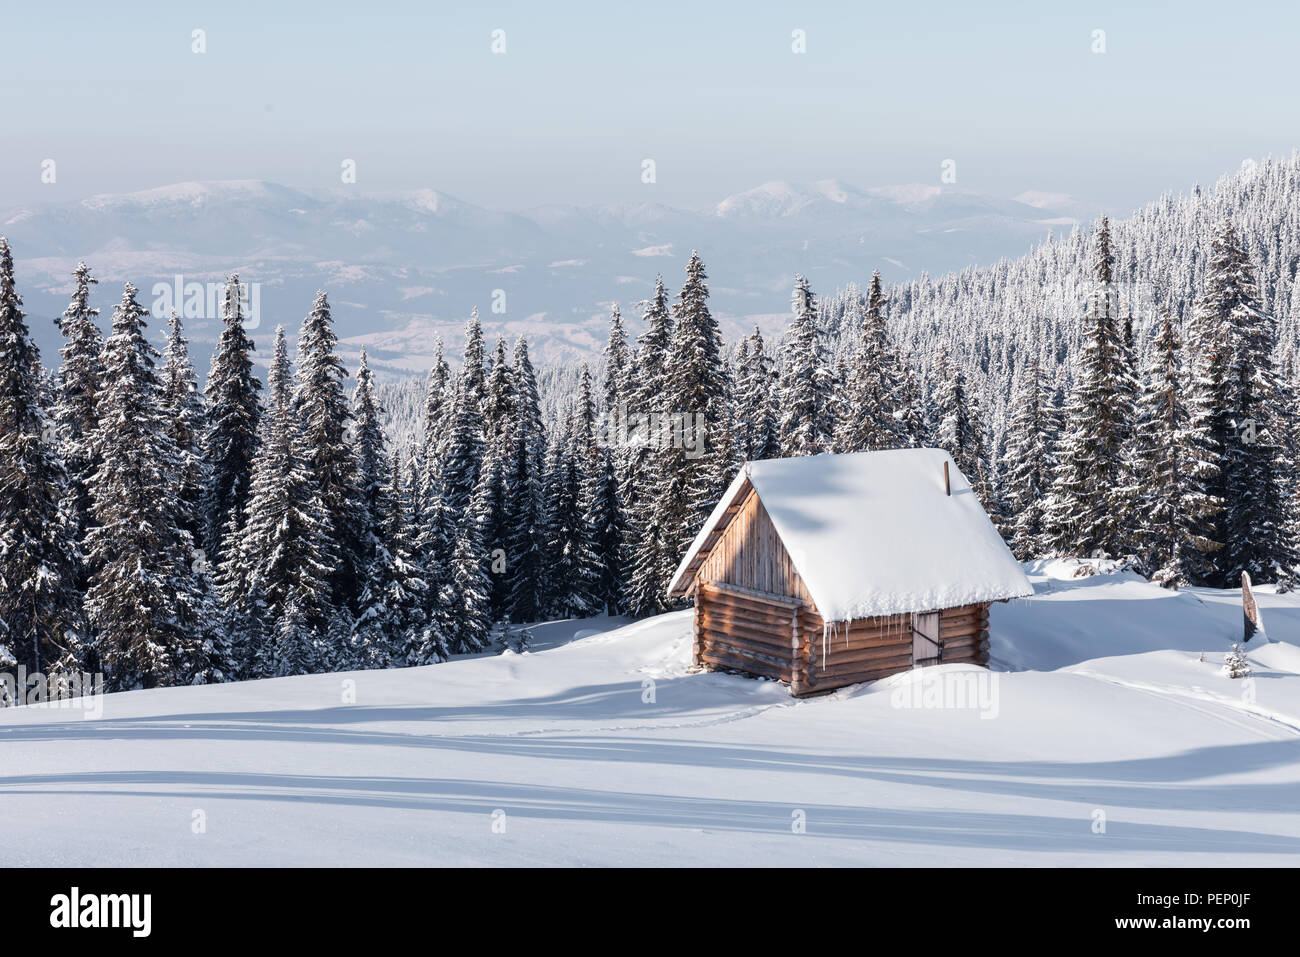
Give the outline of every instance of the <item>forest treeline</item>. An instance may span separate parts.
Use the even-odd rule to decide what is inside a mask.
[[[161,353],[148,340],[149,315],[127,283],[105,338],[90,300],[95,278],[78,264],[57,369],[43,367],[15,286],[12,250],[0,239],[0,662],[45,673],[104,672],[112,689],[430,663],[503,645],[525,646],[527,622],[610,612],[644,616],[668,610],[667,585],[688,545],[740,465],[748,459],[929,445],[949,450],[1018,556],[1121,556],[1162,584],[1232,585],[1243,571],[1286,588],[1297,562],[1295,480],[1298,429],[1291,352],[1281,349],[1245,242],[1227,219],[1210,236],[1193,309],[1177,314],[1156,304],[1137,324],[1117,269],[1112,231],[1104,218],[1090,236],[1089,260],[1063,378],[1034,355],[1022,363],[1001,402],[996,436],[986,407],[990,374],[940,341],[903,346],[880,275],[829,310],[802,276],[795,279],[790,323],[775,350],[758,330],[728,346],[710,309],[705,264],[693,253],[675,297],[659,277],[632,337],[616,306],[596,372],[583,364],[545,404],[525,337],[488,347],[476,313],[467,322],[464,351],[455,367],[439,353],[424,385],[420,429],[393,437],[364,351],[350,391],[324,292],[302,322],[292,357],[285,329],[276,329],[265,387],[256,374],[236,276],[226,285],[222,331],[201,390],[180,317],[170,315]]]

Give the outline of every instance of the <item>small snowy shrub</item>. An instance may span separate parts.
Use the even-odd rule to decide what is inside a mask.
[[[1223,673],[1230,678],[1239,678],[1248,677],[1251,673],[1250,664],[1245,652],[1240,645],[1234,643],[1225,657],[1225,662],[1223,668]]]

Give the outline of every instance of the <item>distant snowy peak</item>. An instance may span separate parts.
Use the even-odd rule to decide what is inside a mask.
[[[728,197],[712,207],[712,214],[721,218],[751,217],[773,218],[794,216],[817,204],[829,203],[841,205],[862,193],[835,180],[826,180],[814,184],[798,185],[782,181],[773,181]]]
[[[892,214],[916,213],[941,205],[945,207],[999,209],[1029,205],[1020,200],[1004,200],[969,191],[929,184],[911,183],[862,189],[835,179],[828,179],[805,184],[773,181],[731,196],[712,207],[711,214],[720,219],[752,218],[757,219],[786,219],[810,215],[830,216],[863,212],[886,212]]]
[[[296,192],[285,187],[259,180],[231,180],[206,182],[187,182],[120,194],[98,194],[83,200],[80,205],[88,210],[99,211],[119,210],[130,207],[151,208],[170,206],[202,206],[222,202],[255,200],[259,201],[280,200]]]

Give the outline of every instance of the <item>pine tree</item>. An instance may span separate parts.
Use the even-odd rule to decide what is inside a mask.
[[[223,311],[224,328],[214,355],[205,389],[207,426],[203,438],[203,457],[208,467],[208,481],[204,497],[205,536],[202,544],[212,562],[221,562],[226,529],[242,527],[258,436],[260,381],[253,375],[250,355],[256,347],[244,330],[238,275],[233,275],[227,280]]]
[[[693,253],[686,269],[687,277],[673,307],[674,324],[664,375],[664,406],[673,416],[682,416],[683,448],[661,449],[660,466],[679,473],[679,479],[670,479],[664,487],[679,486],[686,492],[684,500],[659,499],[657,506],[670,509],[670,519],[678,527],[678,554],[682,556],[731,480],[735,455],[731,444],[733,433],[730,417],[731,384],[728,370],[722,356],[722,338],[717,324],[708,307],[707,275],[697,253]],[[685,439],[693,435],[694,447]]]
[[[159,402],[169,436],[179,456],[180,468],[172,493],[176,499],[180,527],[188,535],[193,551],[192,569],[195,573],[195,585],[201,592],[205,615],[198,655],[185,665],[193,680],[208,683],[232,678],[234,664],[229,636],[220,627],[213,627],[212,614],[218,607],[214,569],[204,550],[197,547],[204,534],[205,524],[203,498],[208,479],[201,446],[204,427],[204,411],[195,369],[190,357],[180,318],[173,309],[169,319],[169,335],[164,353]]]
[[[563,432],[556,435],[548,455],[545,484],[546,524],[549,535],[546,550],[549,588],[546,603],[551,613],[560,618],[579,617],[590,613],[589,599],[594,583],[592,575],[593,557],[587,549],[587,539],[582,526],[582,484],[574,425],[580,416],[574,415],[569,420]]]
[[[393,525],[389,537],[392,544],[392,581],[386,602],[391,632],[395,639],[392,666],[415,666],[443,660],[447,657],[446,636],[437,630],[428,617],[428,584],[418,546],[423,520],[420,487],[420,469],[412,453],[403,467],[395,462],[394,477],[405,475],[394,495]]]
[[[662,476],[658,485],[646,490],[645,505],[639,511],[636,544],[631,557],[625,603],[629,613],[638,617],[663,613],[671,608],[666,592],[681,557],[681,526],[675,520],[674,515],[688,494],[685,471],[674,467],[673,459],[681,454],[678,449],[656,449],[651,460],[656,475]]]
[[[67,477],[55,443],[55,432],[41,403],[41,369],[38,349],[32,340],[15,282],[12,252],[6,240],[0,236],[0,624],[0,659],[15,661],[33,671],[54,672],[78,662],[84,630],[78,605],[73,512]]]
[[[1217,464],[1195,427],[1184,396],[1182,346],[1170,315],[1165,312],[1143,379],[1143,390],[1137,406],[1132,473],[1134,481],[1133,497],[1139,504],[1140,525],[1134,530],[1142,559],[1153,572],[1152,580],[1172,589],[1189,582],[1196,569],[1204,567],[1204,558],[1221,546],[1197,532],[1208,525],[1223,506],[1207,492],[1217,476]]]
[[[1272,358],[1275,341],[1274,319],[1261,310],[1254,269],[1231,224],[1224,221],[1216,231],[1206,270],[1206,286],[1196,309],[1197,346],[1201,358],[1197,383],[1197,403],[1207,416],[1210,448],[1220,451],[1220,476],[1218,488],[1225,505],[1220,522],[1221,537],[1205,536],[1225,543],[1216,566],[1220,582],[1236,581],[1244,570],[1256,581],[1273,581],[1296,566],[1295,546],[1287,535],[1290,506],[1282,459],[1281,431],[1284,426],[1275,405],[1282,391]]]
[[[535,375],[528,355],[526,340],[521,337],[516,344],[513,357],[516,418],[512,432],[506,479],[510,492],[506,518],[509,591],[507,601],[507,613],[511,621],[518,623],[537,621],[543,616],[545,598],[547,533],[543,489],[542,452],[545,442]]]
[[[503,436],[512,428],[516,413],[514,406],[515,396],[513,373],[507,358],[504,338],[498,337],[495,352],[486,378],[484,415],[485,439],[489,446],[503,441]]]
[[[807,280],[801,275],[796,277],[792,303],[795,315],[786,335],[784,347],[786,358],[780,385],[780,436],[783,453],[787,456],[810,455],[829,450],[834,428],[832,377],[830,365],[827,361],[817,318],[816,300]]]
[[[623,406],[631,400],[634,383],[633,357],[630,351],[622,317],[616,303],[611,313],[608,341],[603,354],[605,359],[604,386],[605,408],[611,416],[621,416]]]
[[[879,273],[873,273],[869,304],[858,303],[859,333],[857,343],[846,375],[839,405],[840,415],[836,428],[834,444],[837,452],[870,451],[900,447],[908,444],[903,425],[896,416],[895,403],[899,387],[895,379],[894,361],[883,312],[884,300]]]
[[[423,610],[424,627],[408,649],[408,664],[423,665],[443,660],[451,653],[459,625],[455,617],[458,598],[454,576],[453,552],[455,545],[456,517],[451,514],[440,495],[436,494],[426,501],[419,527],[416,550],[423,574],[425,606]]]
[[[1004,497],[1009,513],[1008,525],[1013,549],[1020,561],[1027,561],[1045,551],[1044,533],[1045,527],[1044,504],[1050,490],[1054,466],[1053,449],[1046,421],[1047,388],[1038,358],[1033,356],[1022,370],[1018,388],[1013,399],[1003,464]]]
[[[590,371],[584,362],[580,372],[578,394],[573,414],[571,455],[573,475],[577,482],[576,521],[563,522],[567,549],[576,556],[577,566],[573,589],[577,597],[573,607],[582,609],[581,614],[593,614],[606,607],[610,589],[618,579],[617,551],[612,555],[603,551],[603,537],[612,525],[618,527],[616,488],[613,502],[607,500],[608,489],[603,486],[605,457],[598,441],[596,408]]]
[[[298,367],[293,400],[294,414],[301,432],[301,455],[325,515],[326,535],[332,542],[338,559],[330,574],[330,604],[342,617],[355,607],[365,578],[368,538],[356,452],[348,438],[352,427],[352,415],[343,384],[348,374],[336,352],[337,339],[326,294],[318,292],[313,308],[303,323],[298,342]]]
[[[293,379],[283,327],[277,328],[270,374],[268,410],[262,424],[262,437],[252,476],[252,490],[237,555],[232,553],[222,574],[226,581],[242,582],[241,592],[255,597],[263,605],[271,636],[252,650],[252,660],[245,665],[253,675],[266,676],[310,673],[333,663],[325,641],[336,615],[330,578],[338,564],[336,544],[319,485],[310,470],[310,457],[294,411]],[[237,562],[242,568],[237,573],[229,567]]]
[[[1113,280],[1113,259],[1108,221],[1103,217],[1097,236],[1094,290],[1085,320],[1085,338],[1077,363],[1077,377],[1067,405],[1065,431],[1057,455],[1058,467],[1048,514],[1050,543],[1058,553],[1079,555],[1118,554],[1124,543],[1132,516],[1124,490],[1129,487],[1125,456],[1133,415],[1131,398],[1137,390],[1128,369]]]
[[[161,377],[160,405],[167,420],[168,433],[181,458],[181,471],[178,485],[170,492],[176,496],[182,515],[182,526],[196,543],[202,539],[205,524],[203,514],[203,495],[207,482],[206,467],[201,446],[204,424],[204,412],[195,370],[190,358],[181,320],[173,309],[168,322],[169,331]]]
[[[664,385],[665,372],[673,330],[673,323],[662,275],[658,275],[651,299],[647,301],[643,317],[646,328],[637,341],[637,365],[635,381],[637,411],[645,412],[661,409],[661,397]]]
[[[70,303],[58,323],[65,342],[62,348],[56,400],[52,416],[58,433],[59,449],[67,471],[71,509],[69,534],[80,546],[90,521],[91,502],[88,490],[89,481],[98,464],[98,458],[91,441],[97,427],[95,398],[101,388],[103,339],[96,321],[99,310],[89,306],[90,286],[97,283],[86,264],[80,261],[74,271],[76,286]],[[82,565],[75,576],[75,588],[84,591],[88,572]]]
[[[350,643],[353,663],[361,667],[389,667],[399,655],[404,638],[401,623],[393,619],[398,609],[389,605],[400,593],[395,545],[402,524],[396,511],[393,470],[385,445],[381,423],[382,409],[375,393],[373,378],[363,347],[360,355],[353,403],[355,427],[354,449],[356,456],[361,502],[366,519],[363,558],[366,570],[359,606],[360,610],[353,625]]]
[[[494,498],[499,495],[503,476],[502,463],[495,457],[489,457],[483,464],[470,500],[464,520],[460,522],[451,560],[451,583],[454,596],[452,607],[451,652],[458,654],[476,653],[488,647],[492,624],[489,537],[494,532],[487,525],[497,503]]]
[[[753,334],[741,342],[747,346],[739,364],[737,387],[737,415],[745,427],[743,435],[743,455],[746,460],[773,458],[781,455],[774,397],[775,377],[773,361],[767,353],[761,332],[756,326]]]
[[[622,566],[626,533],[626,523],[619,500],[619,485],[611,451],[607,448],[598,448],[595,453],[592,466],[587,473],[583,490],[584,508],[583,523],[590,537],[590,549],[594,559],[594,579],[591,590],[591,611],[602,609],[608,614],[615,615],[621,611],[623,600],[623,583]]]
[[[973,392],[967,388],[965,375],[960,366],[950,360],[945,346],[940,346],[934,369],[936,388],[934,398],[938,445],[949,453],[957,467],[968,479],[984,507],[990,511],[991,494],[988,485],[985,467],[985,450],[982,417],[979,404]]]
[[[136,288],[128,283],[113,317],[112,331],[104,350],[104,385],[96,401],[100,421],[94,441],[103,461],[90,481],[94,525],[87,537],[92,574],[86,602],[110,688],[117,690],[164,685],[213,677],[204,661],[204,623],[210,620],[211,609],[199,577],[204,571],[194,560],[193,541],[183,526],[184,515],[177,497],[159,492],[176,488],[184,469],[183,459],[171,437],[161,403],[161,383],[154,366],[158,354],[144,336],[146,312],[136,300]]]
[[[450,410],[451,394],[451,373],[443,354],[443,346],[440,338],[436,345],[435,358],[426,382],[424,413],[422,453],[420,459],[422,470],[422,494],[426,498],[436,494],[440,468],[440,450],[445,437],[445,420]]]
[[[660,472],[662,459],[655,446],[656,437],[651,435],[651,416],[659,416],[664,410],[665,371],[673,330],[672,317],[662,275],[658,275],[652,297],[645,304],[643,318],[646,328],[637,341],[636,357],[627,411],[621,411],[620,431],[626,431],[626,445],[620,457],[619,496],[628,524],[621,565],[626,605],[633,609],[633,614],[651,614],[663,603],[651,595],[661,577],[657,570],[664,561],[658,557],[647,560],[647,555],[658,556],[662,549],[672,547],[661,518],[653,514],[654,500],[662,480]],[[646,577],[636,578],[638,566]]]

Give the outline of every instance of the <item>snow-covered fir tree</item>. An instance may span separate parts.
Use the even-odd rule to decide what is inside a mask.
[[[258,608],[240,606],[251,599],[264,608],[268,633],[254,636],[241,653],[249,657],[240,664],[253,677],[310,673],[329,665],[333,651],[325,646],[336,612],[330,578],[338,563],[337,548],[319,485],[311,473],[308,452],[294,408],[293,379],[283,327],[277,327],[271,364],[267,408],[252,477],[252,491],[237,549],[231,549],[222,569],[223,594],[240,615],[250,620],[259,614]]]
[[[832,367],[826,356],[818,323],[816,298],[806,278],[799,274],[796,278],[792,299],[794,315],[783,344],[785,359],[780,385],[780,438],[783,454],[787,456],[810,455],[829,450],[835,426],[833,408],[834,396]]]
[[[1035,356],[1023,369],[1013,400],[1002,467],[1003,501],[1007,512],[1004,530],[1017,557],[1024,562],[1045,552],[1045,526],[1044,503],[1050,488],[1055,464],[1052,443],[1053,434],[1048,422],[1047,404],[1050,399],[1039,361]]]
[[[201,541],[205,526],[203,515],[203,496],[207,483],[206,466],[201,445],[205,422],[203,406],[195,369],[190,357],[181,319],[173,309],[168,320],[168,335],[163,357],[160,404],[168,423],[168,432],[180,456],[182,465],[178,484],[171,492],[178,497],[182,515],[182,525],[196,543]]]
[[[960,471],[967,477],[986,509],[992,511],[989,507],[991,496],[986,477],[984,433],[979,403],[967,386],[966,377],[960,366],[950,360],[946,347],[941,345],[935,364],[934,416],[937,423],[937,439],[939,447],[947,451]]]
[[[58,454],[56,431],[41,403],[41,369],[38,349],[33,342],[15,283],[13,256],[8,242],[0,236],[0,647],[0,661],[25,665],[29,670],[50,672],[78,663],[84,635],[78,599],[74,506],[62,460]]]
[[[257,449],[261,383],[254,375],[251,355],[255,348],[244,327],[238,275],[231,275],[227,281],[223,306],[223,330],[213,357],[205,388],[206,424],[202,446],[207,468],[207,486],[204,497],[205,538],[201,544],[211,561],[218,562],[223,558],[223,543],[227,530],[241,528],[249,490],[253,459]]]
[[[1212,520],[1222,509],[1222,503],[1207,490],[1215,485],[1218,466],[1195,424],[1187,403],[1183,348],[1171,315],[1166,312],[1144,373],[1133,434],[1132,497],[1137,503],[1137,527],[1130,530],[1135,549],[1152,575],[1152,580],[1172,589],[1190,582],[1221,544],[1205,537],[1201,530],[1214,526]]]
[[[300,433],[300,450],[325,518],[327,535],[338,559],[330,574],[330,603],[340,617],[346,617],[355,607],[365,578],[368,541],[368,518],[364,508],[356,453],[351,442],[352,412],[343,386],[348,374],[336,352],[337,339],[326,293],[318,292],[312,309],[303,322],[298,341],[298,365],[292,406]]]
[[[1220,454],[1217,492],[1225,504],[1216,535],[1205,536],[1225,543],[1216,560],[1219,583],[1238,580],[1243,570],[1259,581],[1273,581],[1296,564],[1295,546],[1287,537],[1290,495],[1281,457],[1285,423],[1276,404],[1283,389],[1272,360],[1276,337],[1274,319],[1262,309],[1253,267],[1231,222],[1221,223],[1210,249],[1205,289],[1198,301],[1195,316],[1196,344],[1202,355],[1197,377],[1197,397],[1209,420],[1208,445]]]
[[[59,449],[68,477],[70,501],[70,534],[79,547],[90,519],[89,479],[97,467],[98,458],[91,441],[97,426],[95,399],[101,386],[103,337],[97,323],[98,309],[89,306],[91,287],[98,283],[85,262],[79,262],[73,274],[76,284],[70,303],[58,322],[64,341],[62,348],[55,404],[52,415],[57,430]],[[82,564],[76,576],[76,588],[85,589],[87,571]]]
[[[402,597],[395,543],[403,524],[398,508],[392,463],[387,450],[381,424],[382,409],[375,394],[373,376],[363,347],[360,354],[353,401],[354,441],[360,496],[366,520],[363,559],[366,571],[359,603],[359,612],[352,627],[351,654],[354,665],[362,667],[387,667],[400,658],[405,642],[404,625],[399,608],[389,604]]]
[[[537,382],[524,337],[519,337],[513,352],[515,422],[512,430],[506,480],[510,489],[506,518],[507,532],[506,556],[509,587],[506,612],[510,620],[517,623],[538,621],[543,615],[547,579],[546,548],[548,537],[544,497],[544,462],[545,434],[540,412]]]
[[[658,439],[662,447],[661,466],[679,473],[663,482],[662,488],[681,486],[685,499],[661,499],[655,506],[663,508],[678,531],[678,558],[685,551],[732,478],[736,461],[734,428],[731,417],[731,378],[724,359],[721,332],[708,306],[707,274],[698,254],[693,252],[686,268],[686,280],[673,306],[673,327],[664,372],[662,408],[669,413],[674,432],[671,442],[662,430]],[[681,442],[675,438],[680,420]]]
[[[910,444],[911,437],[904,434],[906,427],[905,419],[897,405],[900,389],[894,365],[894,356],[884,318],[884,298],[880,276],[877,272],[873,275],[868,302],[859,304],[860,321],[858,338],[840,387],[838,402],[838,419],[834,440],[834,450],[838,452],[870,451],[901,447]]]
[[[433,363],[425,383],[422,447],[419,463],[421,470],[422,496],[428,497],[435,494],[439,478],[440,450],[445,431],[445,421],[450,409],[452,378],[449,366],[444,357],[441,338],[436,343]]]
[[[1123,490],[1129,487],[1125,456],[1134,411],[1130,399],[1136,390],[1125,355],[1125,348],[1114,283],[1114,261],[1108,221],[1103,217],[1096,238],[1095,282],[1084,320],[1084,341],[1079,354],[1076,380],[1065,410],[1065,428],[1057,454],[1057,467],[1047,519],[1049,542],[1059,553],[1073,555],[1120,554],[1133,512]]]
[[[775,398],[776,381],[775,364],[768,352],[761,332],[756,326],[754,333],[742,340],[743,351],[739,357],[736,387],[737,395],[737,419],[744,425],[740,435],[743,457],[749,461],[780,456],[780,446]]]
[[[103,386],[96,402],[100,424],[94,440],[102,460],[90,483],[94,525],[86,537],[92,572],[86,602],[108,686],[117,690],[181,683],[198,678],[221,676],[222,662],[204,662],[205,628],[213,619],[201,563],[195,561],[194,543],[185,528],[181,502],[169,491],[176,488],[186,465],[171,436],[161,401],[162,387],[155,366],[158,354],[145,337],[145,311],[136,300],[136,288],[128,283],[113,316],[112,332],[105,345]]]

